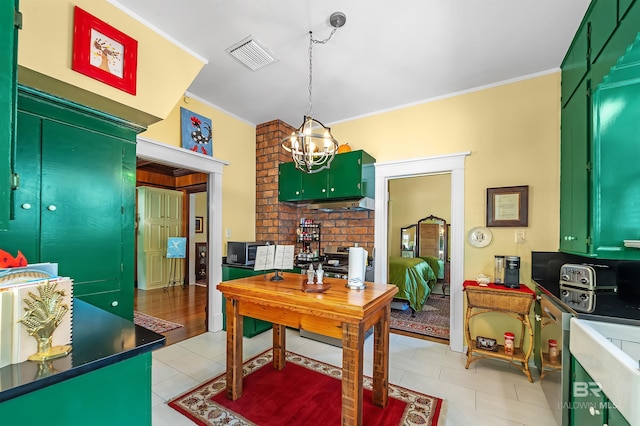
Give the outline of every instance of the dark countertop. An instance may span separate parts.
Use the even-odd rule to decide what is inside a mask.
[[[76,298],[73,303],[72,352],[67,356],[51,361],[50,368],[44,368],[40,363],[28,361],[0,368],[0,402],[15,398],[28,393],[134,357],[165,345],[165,337]]]
[[[577,312],[565,305],[559,298],[559,283],[551,282],[547,282],[540,280],[535,282],[540,291],[552,297],[555,303],[565,308],[570,311],[577,317],[581,319],[603,321],[629,325],[640,326],[640,303],[625,300],[617,294],[613,292],[600,292],[596,294],[595,308],[592,313]]]

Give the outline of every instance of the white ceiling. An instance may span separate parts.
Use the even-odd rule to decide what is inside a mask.
[[[326,39],[331,31],[329,16],[335,11],[346,13],[346,24],[337,30],[330,42],[313,46],[313,117],[328,124],[424,101],[458,92],[558,69],[574,34],[589,4],[589,0],[332,0],[109,0],[111,2],[208,61],[188,90],[194,95],[252,124],[279,119],[297,127],[308,112],[309,58],[309,30],[315,39]],[[250,71],[224,50],[250,35],[258,39],[278,57],[278,61],[257,71]]]

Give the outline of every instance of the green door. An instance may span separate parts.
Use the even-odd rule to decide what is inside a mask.
[[[561,76],[562,78],[561,89],[562,104],[564,107],[571,97],[577,87],[587,73],[589,64],[588,55],[588,26],[585,22],[579,29],[575,36],[562,64],[562,71]]]
[[[330,196],[333,198],[344,198],[357,197],[362,195],[362,151],[353,151],[336,155],[333,161],[329,180]]]
[[[584,80],[580,85],[567,105],[562,109],[561,140],[560,215],[560,249],[564,251],[584,254],[588,252],[587,239],[588,235],[589,199],[589,184],[588,157],[590,141],[589,134],[589,101],[587,89],[588,80]]]
[[[16,104],[16,74],[18,30],[14,22],[14,12],[18,10],[18,0],[0,0],[0,44],[3,48],[4,53],[0,55],[0,230],[5,230],[9,228],[9,221],[11,209],[11,175],[14,139]]]
[[[600,426],[605,424],[607,399],[603,392],[598,387],[598,386],[575,358],[572,358],[571,399],[570,426]]]
[[[74,278],[74,291],[77,295],[118,288],[121,278],[122,250],[122,141],[117,138],[85,129],[44,119],[42,130],[42,172],[41,261],[59,262],[59,274]],[[80,288],[86,283],[93,289]]]
[[[303,200],[318,200],[325,199],[332,196],[328,187],[329,176],[335,164],[337,155],[332,162],[330,169],[326,169],[316,173],[303,173],[302,179],[303,195]]]
[[[35,115],[19,112],[17,118],[16,158],[15,171],[21,177],[19,186],[14,192],[14,200],[16,208],[14,218],[8,231],[0,231],[2,242],[1,248],[16,256],[18,249],[23,253],[29,263],[36,263],[40,261],[40,246],[39,242],[40,224],[40,177],[39,173],[41,160],[41,119]]]
[[[279,192],[278,197],[279,201],[297,201],[301,200],[303,196],[302,185],[302,172],[294,167],[295,165],[292,161],[287,163],[281,163],[279,166],[279,173],[278,188]]]
[[[599,59],[599,55],[602,50],[615,30],[617,25],[617,17],[618,11],[617,4],[618,0],[599,0],[593,2],[593,6],[589,14],[588,19],[591,28],[590,35],[590,54],[591,62],[594,63]]]

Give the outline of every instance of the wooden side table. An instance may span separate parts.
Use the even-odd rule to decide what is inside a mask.
[[[505,360],[515,365],[521,364],[521,369],[531,383],[533,381],[528,363],[533,348],[533,330],[529,318],[529,314],[532,304],[535,299],[535,292],[522,284],[518,290],[491,283],[486,286],[481,286],[475,281],[464,281],[463,286],[466,295],[467,303],[465,323],[468,345],[466,369],[474,361],[484,358],[496,358]],[[470,321],[475,316],[489,312],[503,314],[516,319],[521,322],[521,335],[518,346],[514,350],[513,355],[505,354],[503,345],[498,345],[498,351],[494,352],[476,347],[476,340],[471,338]],[[523,344],[526,330],[529,335],[529,343],[526,352]]]

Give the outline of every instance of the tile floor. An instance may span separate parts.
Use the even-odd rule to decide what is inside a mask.
[[[467,371],[464,367],[466,360],[465,355],[451,351],[446,345],[395,334],[390,335],[390,382],[408,388],[445,399],[445,425],[521,425],[552,426],[556,424],[542,391],[539,380],[534,375],[534,383],[529,383],[524,375],[515,367],[499,360],[480,360],[473,363]],[[213,333],[209,332],[155,351],[153,355],[152,382],[152,412],[153,426],[171,426],[194,425],[191,421],[166,405],[166,401],[225,371],[226,353],[224,331]],[[341,349],[299,336],[298,331],[287,329],[287,349],[300,354],[337,366],[341,365]],[[271,332],[267,331],[250,339],[244,339],[244,354],[246,360],[271,347]],[[372,376],[372,352],[373,340],[371,336],[366,340],[364,374]]]

